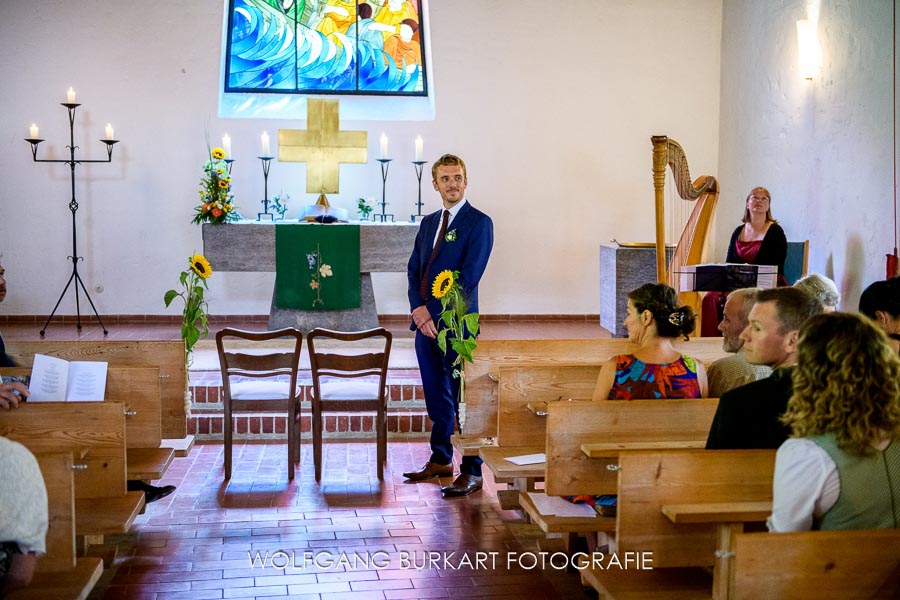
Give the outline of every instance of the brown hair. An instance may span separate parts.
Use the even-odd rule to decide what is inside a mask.
[[[772,216],[771,211],[771,195],[767,189],[763,187],[754,187],[745,199],[745,208],[742,222],[746,223],[750,221],[750,214],[746,204],[749,200],[751,196],[756,195],[755,192],[760,192],[765,194],[769,201],[770,205],[766,213],[766,222],[778,223]]]
[[[442,166],[458,166],[462,169],[464,178],[467,179],[467,175],[466,166],[463,160],[457,156],[450,154],[444,154],[434,162],[432,169],[432,177],[435,182],[436,178],[437,169]]]
[[[628,293],[627,296],[630,300],[639,314],[646,310],[650,312],[656,324],[658,336],[666,338],[676,338],[682,335],[686,340],[689,334],[694,330],[696,319],[694,312],[689,306],[679,306],[677,292],[667,284],[648,283]]]
[[[823,311],[822,303],[807,290],[795,287],[781,287],[761,290],[757,296],[757,304],[765,302],[774,302],[779,323],[779,333],[784,334],[790,331],[799,330],[807,320]]]
[[[886,335],[864,316],[847,313],[832,313],[814,316],[802,326],[798,343],[797,364],[793,373],[793,393],[782,421],[791,427],[795,437],[807,437],[830,433],[835,434],[839,448],[856,455],[865,456],[872,453],[871,443],[882,431],[895,440],[900,438],[900,360],[887,342]]]

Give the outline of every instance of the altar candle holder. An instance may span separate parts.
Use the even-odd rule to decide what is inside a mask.
[[[228,158],[229,159],[223,159],[226,164],[229,175],[231,175],[232,171],[232,166],[236,159],[232,159]]]
[[[70,143],[67,147],[70,155],[68,159],[37,159],[38,145],[45,140],[40,138],[25,138],[31,147],[33,162],[50,163],[63,163],[69,165],[70,169],[71,191],[71,199],[68,206],[72,215],[72,254],[66,258],[72,261],[73,270],[68,281],[60,295],[54,308],[40,332],[40,336],[43,337],[63,298],[71,285],[75,283],[76,316],[77,330],[82,329],[78,286],[80,286],[91,307],[104,335],[108,333],[86,287],[81,278],[77,268],[78,263],[85,259],[77,253],[77,224],[76,215],[79,205],[75,196],[75,173],[77,164],[94,163],[107,163],[111,162],[113,147],[120,140],[108,139],[100,139],[106,145],[107,159],[76,159],[75,152],[78,147],[74,143],[74,126],[76,109],[82,104],[73,102],[60,103],[67,109],[70,131]]]
[[[422,214],[422,208],[424,204],[422,201],[422,195],[421,184],[424,165],[428,162],[426,161],[411,161],[415,168],[418,184],[418,200],[416,203],[417,213],[411,215],[410,222],[414,223],[419,219],[425,218]]]
[[[264,206],[264,212],[258,212],[257,221],[262,221],[264,215],[266,219],[274,222],[274,215],[269,212],[269,203],[267,187],[267,182],[271,160],[275,157],[271,156],[258,156],[262,163],[264,178],[264,198],[261,202]]]
[[[382,194],[382,201],[381,203],[382,213],[374,215],[381,222],[388,222],[388,217],[390,217],[390,223],[395,221],[394,215],[390,213],[386,213],[386,181],[389,168],[389,163],[394,159],[386,158],[377,159],[381,166],[381,171],[383,183]]]

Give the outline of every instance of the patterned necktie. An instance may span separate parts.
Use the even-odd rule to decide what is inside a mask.
[[[420,295],[423,301],[428,301],[428,291],[430,287],[429,274],[429,270],[437,254],[439,249],[444,241],[448,226],[450,214],[449,210],[444,210],[441,227],[426,266],[423,272],[420,284]]]

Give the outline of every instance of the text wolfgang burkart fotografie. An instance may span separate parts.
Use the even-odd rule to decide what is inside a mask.
[[[519,552],[479,551],[467,552],[445,551],[402,551],[342,552],[302,550],[248,551],[248,558],[251,568],[270,568],[290,570],[316,569],[333,570],[379,570],[383,569],[446,570],[548,569],[565,570],[569,568],[603,570],[652,570],[652,552],[630,551],[619,553],[576,553],[570,556],[561,552]]]

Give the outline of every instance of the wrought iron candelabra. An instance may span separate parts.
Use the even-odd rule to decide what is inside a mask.
[[[416,214],[411,215],[410,222],[415,223],[418,219],[422,219],[424,216],[422,213],[422,208],[424,204],[422,201],[422,194],[421,185],[423,171],[423,167],[428,161],[416,161],[411,161],[415,168],[418,184],[418,199],[416,203],[417,210]]]
[[[108,139],[99,140],[106,144],[107,159],[92,160],[76,159],[75,152],[78,147],[74,143],[74,130],[75,112],[80,103],[65,102],[60,104],[67,108],[70,128],[70,144],[68,145],[70,157],[66,159],[37,159],[38,145],[45,140],[34,138],[28,138],[24,140],[30,143],[34,162],[53,163],[62,163],[70,165],[71,183],[71,199],[68,205],[72,215],[72,255],[67,257],[72,263],[72,272],[54,308],[40,332],[40,336],[44,336],[46,330],[67,291],[72,283],[75,282],[76,320],[78,330],[82,330],[78,289],[80,285],[105,335],[109,334],[92,300],[89,293],[78,272],[78,262],[85,260],[77,253],[77,222],[76,215],[79,205],[75,196],[75,177],[76,165],[88,163],[107,163],[111,162],[113,147],[120,140]]]
[[[261,202],[264,206],[264,212],[258,212],[257,221],[262,221],[264,214],[267,220],[274,221],[275,219],[274,215],[269,212],[269,203],[267,187],[267,182],[271,160],[275,157],[269,156],[258,156],[262,163],[264,178],[264,198]]]
[[[389,163],[394,159],[386,158],[377,159],[381,166],[381,171],[383,183],[382,194],[382,200],[381,204],[382,212],[373,216],[376,217],[382,222],[388,222],[388,216],[391,222],[395,222],[394,215],[390,213],[386,213],[386,181],[389,168]]]

